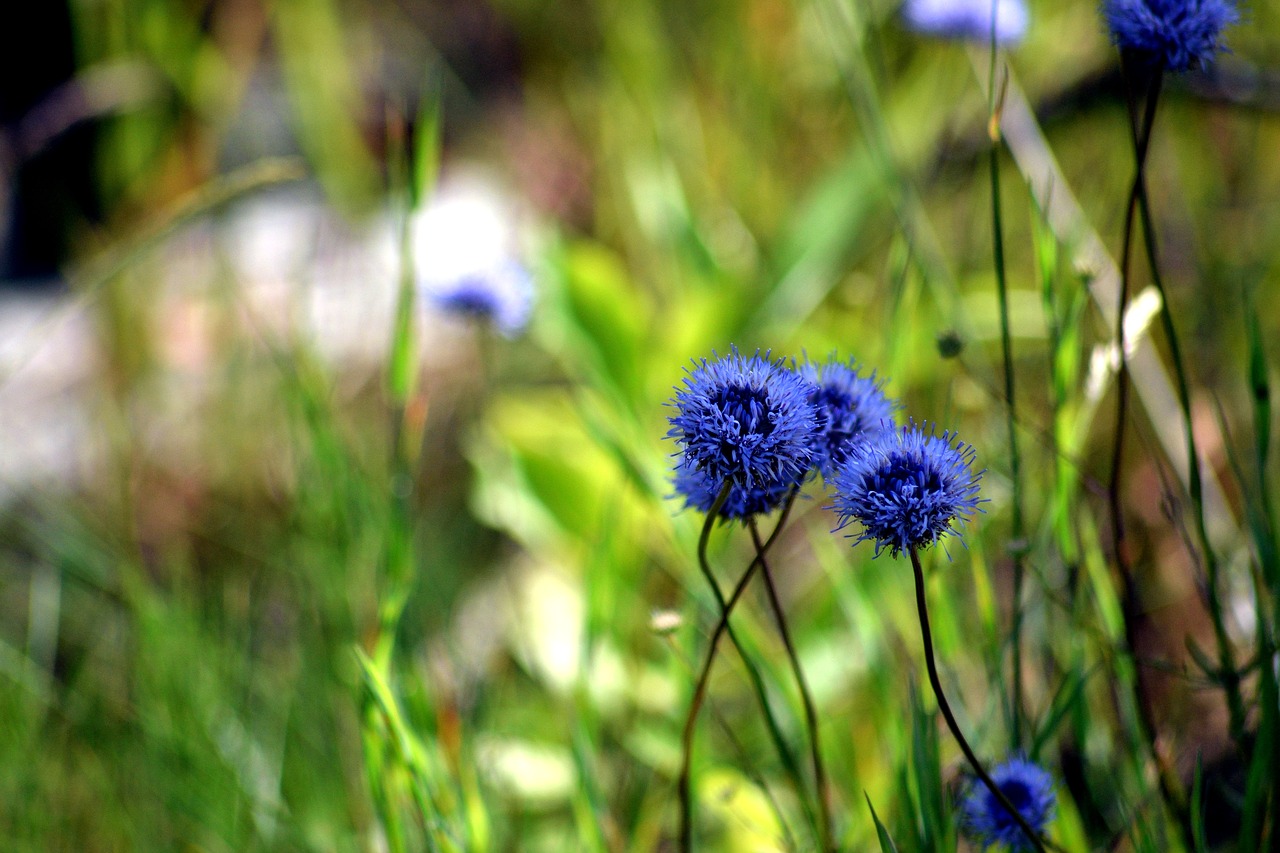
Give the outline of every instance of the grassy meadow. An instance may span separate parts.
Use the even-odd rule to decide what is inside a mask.
[[[1005,48],[914,33],[893,0],[485,0],[66,0],[73,99],[44,101],[48,131],[3,164],[7,180],[56,152],[61,133],[88,139],[94,205],[63,212],[67,248],[47,312],[0,344],[0,418],[20,425],[0,457],[0,849],[16,851],[676,851],[682,729],[719,607],[697,563],[705,517],[675,494],[671,398],[697,361],[736,348],[780,358],[855,358],[902,405],[897,418],[953,431],[976,450],[983,504],[959,535],[921,553],[940,679],[973,750],[991,766],[1021,754],[1052,774],[1057,805],[1046,836],[1061,851],[1255,851],[1280,849],[1280,709],[1275,644],[1280,622],[1280,536],[1271,390],[1280,373],[1280,4],[1252,0],[1212,66],[1164,75],[1145,161],[1145,192],[1134,194],[1138,75],[1121,60],[1093,0],[1030,0],[1027,36]],[[839,851],[978,851],[958,815],[972,776],[927,680],[910,562],[837,531],[830,490],[813,478],[781,525],[768,559],[819,724],[834,845]],[[824,849],[804,702],[762,585],[751,585],[731,621],[743,652],[722,641],[692,752],[693,846],[728,853]],[[442,312],[418,284],[440,250],[415,223],[478,180],[535,288],[529,320],[511,333]],[[728,590],[756,555],[745,524],[711,527],[707,562]],[[60,441],[50,472],[19,465],[39,437]],[[1200,465],[1188,467],[1187,422]]]

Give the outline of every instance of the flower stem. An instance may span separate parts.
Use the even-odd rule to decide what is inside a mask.
[[[1124,312],[1130,287],[1134,224],[1145,183],[1145,167],[1163,80],[1163,69],[1157,69],[1151,78],[1145,69],[1138,72],[1139,79],[1149,81],[1141,111],[1132,78],[1126,87],[1131,131],[1135,154],[1135,173],[1126,208],[1120,272],[1121,276],[1116,318],[1116,335],[1119,363],[1117,378],[1117,412],[1112,464],[1107,492],[1114,553],[1123,593],[1121,601],[1126,647],[1131,656],[1136,656],[1139,597],[1127,549],[1121,497],[1123,446],[1128,395],[1128,380]],[[1162,798],[1175,815],[1188,850],[1194,848],[1194,841],[1189,808],[1179,782],[1157,746],[1156,720],[1144,697],[1142,668],[1135,666],[1131,682],[1139,732],[1154,765]],[[1122,66],[1129,70],[1143,67],[1122,54]],[[1197,464],[1193,456],[1189,461],[1193,469]]]
[[[1024,529],[1021,486],[1021,462],[1016,428],[1015,379],[1009,318],[1008,293],[1003,235],[1002,212],[999,174],[1000,112],[995,75],[995,51],[993,46],[989,90],[992,94],[989,127],[990,140],[989,161],[993,233],[993,249],[1000,323],[1012,495],[1011,502],[1011,550],[1013,562],[1013,579],[1011,631],[1012,673],[1012,740],[1021,747],[1023,707],[1022,662],[1022,592],[1024,584]]]
[[[908,549],[914,572],[916,599],[927,671],[939,708],[952,734],[975,773],[999,803],[1015,821],[1038,852],[1044,853],[1047,849],[1039,834],[1029,825],[1020,811],[1016,809],[983,767],[961,731],[943,691],[938,673],[934,654],[925,593],[924,575],[917,549],[914,545]]]
[[[1166,290],[1159,269],[1155,229],[1152,221],[1144,171],[1136,176],[1138,206],[1151,281],[1161,298],[1161,319],[1169,350],[1185,432],[1188,467],[1187,485],[1197,534],[1203,553],[1205,576],[1205,593],[1219,658],[1219,677],[1227,701],[1230,735],[1240,748],[1245,749],[1245,710],[1240,688],[1240,677],[1225,626],[1219,592],[1219,564],[1207,531],[1199,455],[1193,427],[1188,378]]]
[[[798,488],[792,490],[784,504],[775,528],[735,586],[727,600],[710,570],[706,553],[711,528],[727,498],[731,484],[726,484],[707,514],[698,545],[698,563],[716,597],[720,611],[698,679],[682,731],[682,762],[678,785],[680,809],[680,851],[690,851],[692,842],[691,771],[693,737],[697,718],[704,701],[719,641],[724,634],[728,633],[745,665],[772,738],[783,762],[797,789],[801,791],[802,783],[797,762],[786,743],[768,700],[762,676],[730,625],[729,618],[758,567],[763,556],[776,540],[788,517],[798,492]]]
[[[761,566],[768,596],[790,664],[799,688],[810,737],[810,747],[821,822],[821,835],[823,850],[832,853],[836,850],[833,836],[826,774],[821,755],[819,728],[815,705],[801,666],[786,620],[784,610],[765,556],[765,550],[754,516],[747,521],[757,553],[756,561]]]
[[[712,573],[706,555],[707,538],[700,539],[698,554],[699,566],[715,594],[720,611],[725,621],[724,626],[746,669],[753,692],[760,707],[771,739],[774,744],[784,768],[797,791],[803,790],[803,781],[798,762],[786,740],[769,700],[764,680],[759,668],[749,655],[747,649],[728,620],[728,615],[737,603],[727,603]],[[766,547],[770,547],[780,533],[791,511],[799,491],[798,486],[793,489],[785,500],[777,522]],[[816,817],[809,808],[808,801],[802,797],[801,801],[811,826],[816,824]],[[754,566],[748,566],[748,574],[755,572]],[[713,657],[715,653],[714,645],[708,654]]]

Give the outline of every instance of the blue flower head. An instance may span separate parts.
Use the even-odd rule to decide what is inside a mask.
[[[1238,21],[1238,13],[1232,0],[1103,0],[1102,10],[1113,41],[1118,47],[1146,55],[1169,70],[1180,71],[1210,62],[1218,52],[1226,50],[1220,39],[1221,29]]]
[[[743,520],[758,514],[767,514],[780,506],[796,483],[779,482],[770,486],[750,488],[735,484],[731,486],[725,501],[718,513],[720,518]],[[685,498],[685,505],[706,513],[711,510],[719,494],[720,486],[710,480],[704,472],[691,468],[682,459],[677,465],[674,476],[675,493]]]
[[[856,520],[863,528],[855,543],[868,540],[875,542],[877,556],[887,547],[895,557],[907,549],[925,547],[955,531],[953,524],[964,520],[978,508],[978,481],[982,473],[971,470],[975,451],[946,431],[940,437],[914,424],[883,433],[870,442],[853,442],[846,460],[836,473],[834,507],[839,517],[838,529]]]
[[[886,397],[874,373],[863,377],[853,359],[843,363],[832,356],[826,363],[818,364],[806,361],[799,368],[800,375],[815,385],[810,398],[817,410],[820,434],[816,443],[815,464],[824,479],[829,480],[848,456],[851,442],[870,440],[880,433],[893,428],[893,417],[898,404]]]
[[[689,505],[708,511],[726,482],[731,483],[729,497],[719,515],[740,518],[777,507],[791,488],[801,483],[813,464],[818,419],[809,397],[813,387],[796,373],[760,354],[745,357],[734,346],[726,357],[695,362],[672,401],[677,413],[669,418],[672,427],[668,433],[681,447],[675,474],[675,487]]]
[[[999,44],[1010,44],[1021,40],[1027,31],[1028,16],[1025,0],[906,0],[902,8],[902,14],[908,26],[920,33],[931,36],[979,41],[990,41],[992,34],[992,16],[995,15],[995,38]]]
[[[531,276],[520,264],[510,259],[502,259],[451,273],[447,276],[428,276],[421,280],[422,291],[427,300],[446,312],[491,323],[503,336],[512,337],[519,333],[527,324],[532,308],[534,288]]]
[[[1014,757],[991,770],[991,779],[1032,829],[1041,834],[1053,817],[1056,797],[1051,775],[1036,764],[1020,757]],[[961,827],[967,835],[986,849],[993,845],[1003,845],[1011,851],[1027,851],[1033,848],[1025,833],[1009,812],[980,780],[973,780],[961,804]]]

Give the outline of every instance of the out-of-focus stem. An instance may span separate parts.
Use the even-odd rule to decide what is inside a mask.
[[[1015,379],[1009,318],[1007,280],[1003,236],[1002,211],[999,175],[999,160],[1000,134],[998,91],[995,81],[995,54],[993,46],[990,88],[992,98],[989,131],[990,136],[989,161],[993,230],[993,251],[999,309],[1012,495],[1011,500],[1011,553],[1013,561],[1013,582],[1011,628],[1012,660],[1012,740],[1021,746],[1023,709],[1022,664],[1022,616],[1021,611],[1025,569],[1024,564],[1024,542],[1025,534],[1022,507],[1020,455],[1016,427]]]
[[[790,664],[799,688],[810,737],[810,751],[814,774],[821,826],[821,843],[824,851],[832,853],[836,850],[832,830],[828,787],[825,770],[821,755],[819,728],[815,705],[801,666],[787,623],[783,607],[765,557],[764,544],[761,539],[755,519],[751,518],[748,523],[757,554],[756,562],[761,566],[768,596]]]

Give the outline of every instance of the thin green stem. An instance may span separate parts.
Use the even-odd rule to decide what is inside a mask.
[[[770,733],[784,765],[798,791],[803,790],[803,783],[796,760],[786,743],[768,700],[762,676],[729,623],[729,618],[758,567],[762,556],[773,545],[786,522],[798,493],[798,488],[792,490],[784,504],[775,528],[735,586],[727,600],[710,570],[706,554],[711,529],[727,497],[732,484],[726,483],[708,513],[702,529],[698,549],[698,562],[717,599],[720,611],[694,691],[682,732],[682,762],[678,785],[680,808],[680,849],[686,853],[691,849],[692,838],[691,777],[692,747],[696,721],[704,701],[719,641],[726,632],[737,649],[747,671]]]
[[[832,853],[836,850],[832,829],[827,778],[821,755],[819,727],[815,704],[802,669],[787,623],[784,610],[768,565],[755,517],[748,519],[748,525],[757,554],[757,561],[761,567],[768,596],[789,661],[799,688],[810,737],[810,750],[821,822],[821,835],[823,850]]]
[[[1017,434],[1017,416],[1015,398],[1015,378],[1009,317],[1007,279],[1003,235],[1002,210],[999,174],[999,149],[1001,137],[995,79],[995,53],[993,48],[989,90],[992,94],[991,113],[989,127],[991,142],[989,157],[993,234],[993,247],[1000,323],[1012,495],[1011,500],[1011,553],[1013,561],[1013,583],[1011,624],[1012,668],[1012,739],[1017,744],[1022,744],[1023,693],[1022,676],[1022,595],[1025,571],[1023,555],[1025,534],[1022,506],[1020,455]]]
[[[1047,850],[1045,842],[1003,792],[984,768],[962,733],[943,691],[935,660],[925,592],[924,575],[916,546],[912,546],[908,549],[914,573],[916,600],[928,676],[939,708],[950,730],[974,772],[999,803],[1015,821],[1036,850],[1043,853]]]

